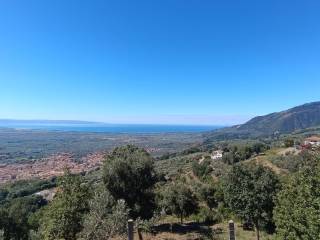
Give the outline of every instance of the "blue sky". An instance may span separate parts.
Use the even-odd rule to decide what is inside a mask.
[[[253,116],[281,110],[308,102],[320,100],[320,1],[313,1],[275,0],[264,1],[232,0],[221,1],[207,0],[158,0],[132,1],[116,0],[112,1],[54,0],[23,0],[0,1],[0,118],[35,119],[66,119],[129,123],[232,124],[242,122]]]

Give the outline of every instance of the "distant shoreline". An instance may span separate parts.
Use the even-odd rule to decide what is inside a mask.
[[[0,124],[0,128],[8,129],[21,130],[28,130],[62,132],[75,132],[98,133],[110,133],[117,134],[115,133],[136,134],[144,134],[169,133],[197,133],[210,131],[218,129],[224,126],[215,126],[193,125],[171,125],[149,124]]]

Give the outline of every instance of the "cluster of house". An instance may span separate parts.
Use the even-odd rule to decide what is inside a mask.
[[[307,146],[316,147],[320,146],[320,137],[316,136],[311,136],[313,137],[306,138],[304,141],[304,145]]]
[[[64,169],[67,168],[74,173],[79,173],[89,171],[101,167],[105,154],[104,152],[98,152],[94,153],[91,153],[79,159],[71,153],[58,153],[39,160],[32,163],[28,163],[0,165],[0,184],[3,183],[18,180],[37,178],[44,179],[48,179],[55,176],[59,176],[64,174]]]

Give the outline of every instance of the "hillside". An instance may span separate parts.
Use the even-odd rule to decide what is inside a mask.
[[[250,120],[244,124],[223,129],[212,132],[206,135],[209,139],[224,140],[222,139],[242,138],[253,137],[270,136],[276,133],[285,134],[294,132],[300,130],[316,127],[320,125],[320,102],[314,102],[292,108],[284,111],[272,113],[264,116],[258,116]]]

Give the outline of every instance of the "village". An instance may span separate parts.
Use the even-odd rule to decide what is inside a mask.
[[[22,180],[36,178],[44,179],[48,179],[55,176],[59,176],[63,175],[65,168],[70,169],[71,172],[76,173],[87,172],[85,171],[93,170],[100,167],[102,163],[105,153],[101,152],[91,153],[77,161],[74,155],[70,153],[63,153],[55,154],[49,157],[36,161],[32,163],[12,164],[4,164],[0,165],[0,183],[3,183],[11,181]]]

